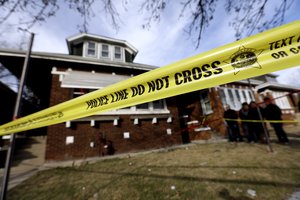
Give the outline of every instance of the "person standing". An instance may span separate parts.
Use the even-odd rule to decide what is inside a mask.
[[[245,121],[242,120],[247,120],[250,118],[248,116],[249,112],[249,106],[247,102],[243,102],[245,103],[242,103],[242,107],[239,111],[239,117],[242,121],[241,124],[242,130],[243,132],[243,136],[247,138],[249,143],[250,141],[251,143],[251,138],[249,136],[249,122]]]
[[[262,122],[250,122],[249,125],[249,142],[255,141],[253,142],[263,141],[263,132],[264,130]],[[257,107],[259,106],[253,101],[251,101],[249,105],[249,109],[248,118],[250,120],[258,120],[256,121],[262,120],[260,117],[259,112],[259,110],[261,114],[263,113],[261,107]]]
[[[277,105],[273,104],[271,99],[269,97],[265,97],[264,100],[266,106],[264,110],[264,114],[266,119],[269,120],[282,120],[282,114],[281,110]],[[271,125],[274,129],[277,136],[279,142],[284,143],[288,143],[289,141],[287,136],[284,130],[283,129],[283,124],[281,123],[274,123],[270,122]]]
[[[240,142],[241,140],[242,142],[242,138],[240,134],[239,126],[237,121],[238,117],[238,115],[236,111],[232,109],[231,109],[229,105],[226,105],[225,108],[224,116],[226,125],[227,125],[228,131],[229,141],[231,142],[235,141],[236,142],[238,138]]]

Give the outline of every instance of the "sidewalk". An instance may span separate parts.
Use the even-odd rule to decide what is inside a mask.
[[[10,174],[10,179],[8,187],[8,189],[10,189],[14,187],[30,177],[38,172],[43,165],[45,161],[44,159],[45,155],[45,153],[46,137],[38,136],[40,137],[34,137],[27,139],[26,144],[20,149],[18,149],[15,155]],[[2,185],[2,183],[4,168],[0,169],[0,185]]]

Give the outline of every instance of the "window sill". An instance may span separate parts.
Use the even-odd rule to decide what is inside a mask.
[[[166,109],[144,110],[138,110],[134,111],[129,109],[124,109],[122,110],[123,109],[119,110],[111,111],[108,112],[96,114],[97,115],[151,115],[151,114],[153,115],[158,114],[156,115],[163,114],[170,114],[170,111]]]

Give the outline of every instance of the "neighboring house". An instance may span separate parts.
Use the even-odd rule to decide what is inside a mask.
[[[248,80],[244,80],[230,83],[216,87],[203,90],[198,93],[199,97],[194,99],[194,108],[201,107],[202,112],[200,116],[196,111],[192,111],[190,122],[192,120],[190,127],[192,127],[190,133],[191,139],[201,138],[205,134],[205,130],[208,130],[221,133],[222,135],[226,135],[226,129],[223,118],[224,108],[225,105],[229,105],[233,110],[239,111],[243,102],[257,101],[261,107],[264,107],[263,98],[268,97],[274,99],[274,103],[278,105],[282,109],[283,119],[288,119],[290,120],[295,119],[295,114],[298,110],[297,105],[300,99],[299,97],[300,87],[292,86],[278,83],[276,79],[277,76],[273,74],[268,74],[251,78]]]
[[[273,74],[250,79],[250,84],[246,81],[241,81],[189,93],[169,98],[111,111],[35,130],[43,134],[47,134],[46,160],[63,160],[99,156],[116,153],[121,153],[165,147],[190,142],[190,140],[207,139],[211,137],[212,131],[222,136],[226,135],[226,129],[223,122],[223,108],[226,103],[236,110],[240,109],[241,102],[249,102],[254,99],[261,100],[262,96],[272,93],[274,97],[297,90],[298,89],[273,82],[276,78]],[[52,53],[32,52],[26,85],[31,89],[39,100],[37,105],[39,110],[61,103],[82,95],[154,69],[156,66],[134,63],[134,59],[139,51],[126,41],[95,35],[83,33],[66,39],[70,55]],[[25,55],[24,51],[0,49],[0,62],[15,75],[19,78]],[[297,96],[293,95],[285,97],[295,99],[288,99],[281,107],[293,114]],[[252,90],[257,91],[253,94]]]

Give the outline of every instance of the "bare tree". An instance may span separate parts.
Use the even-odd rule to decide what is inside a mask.
[[[217,0],[186,0],[181,2],[182,8],[180,12],[179,17],[186,15],[190,15],[190,22],[187,29],[185,31],[192,37],[196,32],[196,39],[197,41],[196,46],[198,49],[204,29],[209,26],[210,21],[213,20],[213,16],[215,11]],[[144,24],[143,23],[143,28],[150,28],[153,22],[159,22],[162,14],[165,10],[167,6],[170,2],[167,0],[145,0],[141,6],[141,10],[147,11],[148,15]]]
[[[280,4],[274,10],[273,16],[269,18],[265,18],[266,7],[273,2],[269,0],[255,0],[247,1],[231,0],[227,0],[226,6],[225,10],[229,13],[233,12],[235,16],[231,24],[234,28],[236,32],[236,38],[239,39],[243,37],[251,35],[256,30],[260,32],[280,25],[284,22],[285,15],[287,11],[290,7],[293,4],[294,0],[282,0]]]
[[[63,1],[51,0],[0,0],[0,8],[1,12],[0,17],[0,26],[6,21],[13,15],[20,16],[17,24],[16,25],[25,29],[29,29],[38,23],[43,23],[49,18],[53,17],[60,10],[60,6]],[[99,1],[91,0],[66,0],[62,3],[66,4],[69,9],[80,15],[83,21],[77,26],[80,32],[88,32],[88,22],[91,17],[95,17],[95,13],[93,11],[93,6],[98,6],[103,9],[110,19],[113,27],[117,29],[119,26],[119,13],[116,9],[112,1],[113,0],[103,0]],[[27,17],[22,17],[25,13]]]
[[[230,24],[234,28],[236,33],[235,35],[236,39],[241,39],[242,37],[246,37],[254,33],[254,31],[262,31],[280,25],[284,22],[285,14],[295,0],[283,0],[279,6],[274,9],[273,17],[265,18],[266,7],[273,3],[269,0],[226,0],[225,6],[225,10],[229,15],[233,15],[234,17]],[[186,30],[185,31],[191,36],[196,38],[196,48],[198,48],[204,31],[210,24],[214,17],[218,0],[184,0],[181,2],[182,8],[179,16],[190,15],[190,20]],[[149,28],[153,22],[159,22],[163,13],[166,9],[167,5],[171,3],[169,0],[144,0],[141,9],[147,12],[149,16],[147,17],[143,28]]]
[[[81,16],[82,21],[78,26],[79,32],[88,32],[89,20],[94,17],[99,17],[99,12],[95,13],[93,9],[98,8],[102,9],[104,13],[111,23],[112,27],[117,30],[120,28],[121,20],[120,12],[117,10],[116,3],[120,3],[120,1],[104,0],[67,0],[63,1],[53,0],[0,0],[0,25],[7,21],[12,15],[19,17],[19,21],[15,25],[22,28],[29,29],[38,23],[43,23],[49,18],[53,17],[59,11],[62,4],[66,4],[68,8]],[[278,6],[274,10],[273,16],[267,18],[265,15],[267,8],[275,1],[267,0],[226,0],[224,8],[228,14],[234,16],[230,24],[236,32],[235,36],[238,39],[250,35],[256,31],[262,31],[279,25],[283,23],[287,11],[295,0],[282,0]],[[214,18],[217,5],[221,1],[217,0],[182,0],[181,5],[181,10],[179,10],[178,16],[189,16],[189,22],[185,30],[190,36],[196,38],[196,47],[199,46],[203,33]],[[169,4],[174,3],[174,1],[166,0],[141,0],[139,10],[143,12],[146,17],[142,27],[146,29],[150,29],[153,23],[159,23],[162,17]],[[136,1],[122,0],[123,8],[126,9],[126,5],[130,3],[136,3]],[[25,12],[27,17],[22,17]]]

